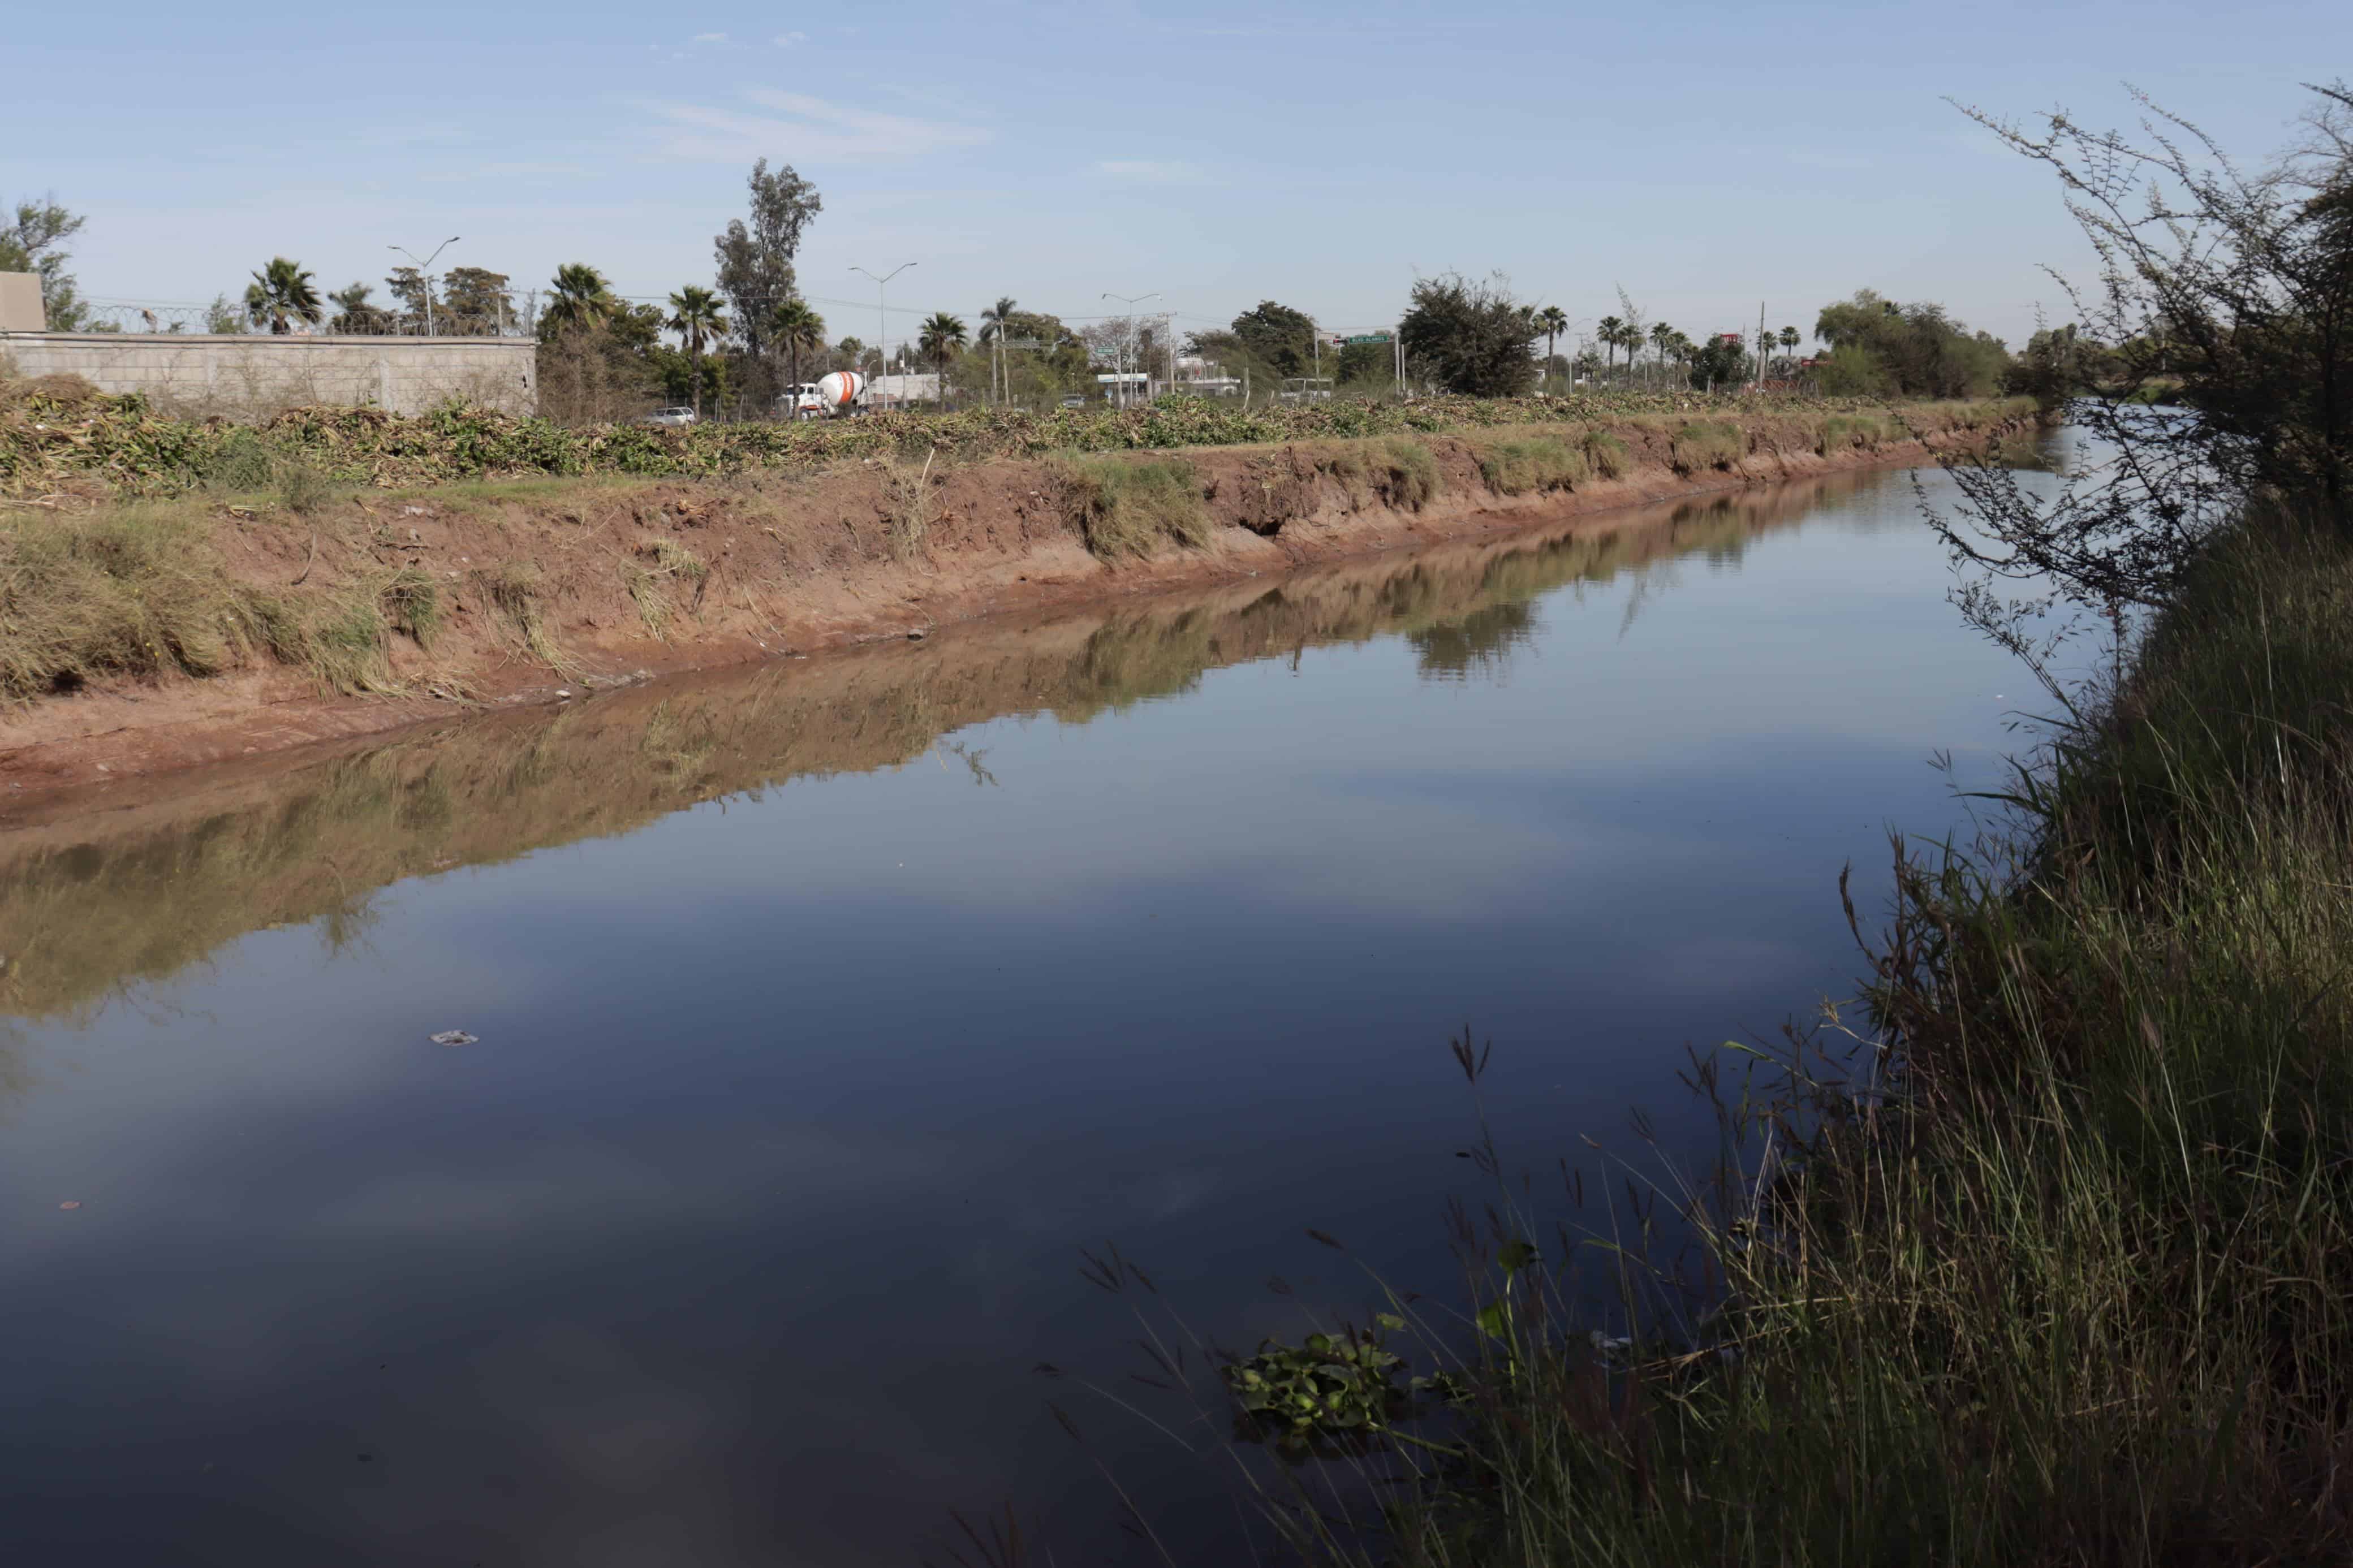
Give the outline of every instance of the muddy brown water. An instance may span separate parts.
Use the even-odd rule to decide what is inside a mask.
[[[1964,818],[1950,789],[1995,778],[2021,678],[1947,608],[1947,567],[1904,474],[1862,474],[1054,618],[964,626],[925,641],[653,686],[403,735],[394,742],[0,816],[0,1543],[27,1560],[100,1563],[864,1564],[945,1559],[950,1514],[1013,1507],[1060,1562],[1232,1560],[1237,1517],[1214,1468],[1080,1386],[1123,1387],[1213,1461],[1221,1436],[1140,1384],[1128,1308],[1082,1281],[1080,1247],[1116,1243],[1203,1337],[1240,1347],[1368,1299],[1359,1263],[1408,1288],[1445,1288],[1447,1196],[1472,1193],[1472,1109],[1445,1047],[1463,1023],[1496,1044],[1485,1105],[1515,1165],[1642,1152],[1627,1119],[1641,1109],[1672,1152],[1703,1159],[1707,1120],[1677,1086],[1687,1047],[1772,1029],[1857,972],[1834,881],[1850,859],[1866,908],[1884,894],[1887,828],[1942,835]],[[1158,1543],[1124,1530],[1101,1463],[1126,1485]],[[1313,1225],[1354,1247],[1346,1260],[1303,1237]]]

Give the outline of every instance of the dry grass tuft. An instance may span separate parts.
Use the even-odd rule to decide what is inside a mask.
[[[1211,526],[1199,478],[1192,464],[1179,458],[1134,462],[1113,458],[1062,457],[1050,460],[1049,470],[1065,519],[1092,553],[1105,561],[1152,555],[1166,542],[1196,549],[1208,542]]]
[[[937,513],[937,489],[944,480],[944,474],[935,480],[933,471],[937,448],[929,448],[920,467],[904,457],[888,459],[882,474],[887,505],[888,535],[893,558],[909,563],[923,554],[929,529]]]
[[[1708,469],[1729,469],[1747,453],[1746,437],[1739,425],[1728,420],[1699,420],[1683,423],[1671,437],[1670,466],[1677,472],[1687,476]]]
[[[0,514],[0,694],[21,700],[76,688],[102,676],[213,675],[233,664],[248,636],[237,585],[227,577],[201,525],[157,512],[131,510],[89,516]]]
[[[1387,440],[1366,455],[1373,470],[1376,488],[1386,504],[1400,510],[1419,510],[1444,489],[1444,476],[1436,456],[1427,443],[1409,437]]]
[[[695,591],[690,609],[700,609],[710,570],[702,559],[672,539],[660,538],[638,552],[643,560],[624,563],[625,584],[646,627],[654,637],[667,640],[667,628],[676,610],[670,593],[675,584],[692,584]]]
[[[473,579],[491,605],[509,620],[526,651],[557,673],[568,673],[577,666],[559,647],[545,625],[543,605],[543,577],[537,565],[529,563],[510,562],[495,569],[477,570]]]
[[[1474,442],[1484,483],[1496,494],[1509,496],[1570,489],[1590,478],[1590,467],[1586,453],[1554,436]]]

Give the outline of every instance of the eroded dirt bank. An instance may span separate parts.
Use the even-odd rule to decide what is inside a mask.
[[[1152,538],[1142,556],[1109,549],[1088,530],[1082,477],[1064,462],[1001,460],[946,469],[877,460],[809,475],[752,474],[723,480],[547,479],[362,495],[300,514],[223,504],[203,509],[211,548],[230,577],[274,594],[371,606],[394,583],[430,584],[431,628],[383,631],[332,673],[252,656],[209,678],[102,682],[0,711],[0,789],[19,810],[53,793],[399,729],[462,712],[570,700],[659,675],[934,633],[957,623],[1293,572],[1304,565],[1413,545],[1578,523],[1611,530],[1626,509],[1682,496],[1770,485],[1856,468],[1917,463],[1937,449],[2000,439],[2016,427],[1956,416],[1944,426],[1914,410],[1912,439],[1825,432],[1820,418],[1743,419],[1732,449],[1705,450],[1688,423],[1637,419],[1608,427],[1615,445],[1565,478],[1526,459],[1593,432],[1546,427],[1092,458],[1177,474],[1198,500],[1191,540]]]

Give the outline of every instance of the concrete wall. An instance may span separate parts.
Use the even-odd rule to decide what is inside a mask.
[[[321,404],[374,405],[406,415],[419,412],[455,395],[522,415],[537,411],[536,343],[529,339],[473,337],[438,338],[306,335],[186,335],[173,333],[74,333],[0,331],[0,349],[20,375],[79,374],[107,393],[142,393],[164,411],[260,418],[288,407]]]

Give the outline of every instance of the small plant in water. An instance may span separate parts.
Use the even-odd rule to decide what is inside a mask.
[[[1399,1384],[1407,1363],[1385,1344],[1381,1331],[1405,1329],[1402,1317],[1377,1314],[1374,1330],[1345,1330],[1340,1334],[1313,1333],[1298,1347],[1263,1340],[1257,1353],[1224,1367],[1221,1373],[1238,1405],[1238,1437],[1270,1441],[1286,1455],[1323,1454],[1362,1445],[1364,1439],[1410,1415],[1424,1395],[1451,1396],[1453,1381],[1446,1376],[1413,1376]]]

